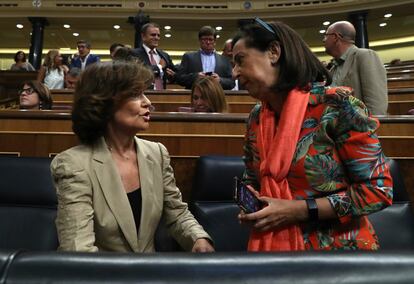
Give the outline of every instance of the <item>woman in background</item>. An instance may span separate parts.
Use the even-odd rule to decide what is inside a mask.
[[[46,85],[50,89],[64,89],[65,77],[68,71],[68,67],[62,63],[62,57],[59,50],[50,50],[44,59],[44,62],[39,71],[38,80]]]
[[[33,80],[34,81],[28,81],[24,82],[22,87],[19,91],[19,109],[29,109],[33,110],[35,109],[46,110],[50,110],[52,107],[52,100],[49,89],[43,84],[37,81]]]
[[[191,105],[192,111],[197,112],[218,112],[216,113],[228,112],[228,105],[225,96],[224,91],[220,84],[216,80],[209,76],[199,77],[194,83],[192,87],[191,94]]]
[[[195,252],[209,252],[214,250],[210,243],[210,238],[188,210],[187,204],[182,201],[180,192],[176,185],[168,151],[162,144],[137,138],[137,132],[148,130],[152,105],[143,92],[154,81],[151,70],[133,61],[115,60],[116,61],[93,64],[84,70],[76,86],[74,104],[72,113],[73,129],[82,144],[57,155],[52,162],[51,168],[58,196],[58,209],[56,223],[60,246],[59,250],[72,251],[155,252],[154,236],[160,220],[163,219],[170,233],[184,249]]]
[[[24,52],[23,51],[19,51],[15,53],[14,59],[15,63],[11,65],[10,71],[35,71],[35,69],[30,63],[26,61],[26,56]]]

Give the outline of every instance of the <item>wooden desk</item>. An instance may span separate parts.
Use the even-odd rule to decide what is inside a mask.
[[[191,91],[189,90],[179,89],[177,90],[146,91],[145,93],[151,102],[157,112],[174,112],[178,111],[178,108],[184,106],[190,106],[191,97]],[[225,91],[226,99],[229,106],[229,112],[234,113],[249,113],[257,102],[256,100],[249,96],[247,91]],[[53,109],[60,110],[71,109],[73,101],[73,90],[52,90],[53,105]]]
[[[176,113],[154,113],[151,118],[151,125],[148,131],[138,134],[141,138],[163,143],[169,151],[172,158],[172,163],[175,169],[177,181],[186,199],[189,197],[196,159],[201,155],[242,155],[246,119],[248,114],[218,114]],[[72,133],[70,112],[64,111],[30,111],[9,110],[0,112],[0,154],[27,156],[52,156],[78,143],[76,136]],[[404,173],[406,186],[410,189],[414,189],[414,147],[414,116],[379,116],[381,126],[378,132],[385,154],[397,160]]]
[[[404,78],[406,77],[393,77],[387,79],[387,85],[389,89],[402,88],[413,88],[414,86],[414,78],[412,77]]]

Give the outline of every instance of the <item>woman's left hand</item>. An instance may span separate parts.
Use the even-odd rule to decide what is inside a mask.
[[[207,239],[201,238],[202,239],[197,239],[193,246],[192,251],[193,252],[213,252],[215,251],[213,247]]]
[[[260,231],[267,231],[272,230],[294,224],[297,224],[302,221],[305,221],[307,217],[307,208],[305,200],[290,200],[278,199],[266,197],[260,197],[260,200],[267,204],[264,208],[256,212],[248,214],[241,212],[238,217],[241,222],[251,223],[254,229]]]

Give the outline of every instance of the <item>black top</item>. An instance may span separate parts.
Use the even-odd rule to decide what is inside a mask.
[[[142,206],[142,201],[141,190],[139,187],[138,189],[131,192],[127,193],[128,198],[132,211],[134,219],[136,226],[137,236],[138,234],[138,233],[140,225],[141,214]]]

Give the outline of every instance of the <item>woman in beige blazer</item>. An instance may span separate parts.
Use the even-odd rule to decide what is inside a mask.
[[[208,252],[214,250],[210,243],[211,239],[188,210],[186,203],[182,202],[180,192],[176,185],[167,150],[162,144],[136,138],[135,134],[149,127],[151,103],[143,93],[152,81],[152,71],[135,62],[117,61],[95,64],[87,67],[78,82],[72,114],[73,129],[82,144],[58,154],[52,162],[51,169],[58,195],[58,212],[56,222],[60,245],[59,250],[77,251],[154,252],[154,233],[162,216],[171,234],[183,248],[197,252]]]

